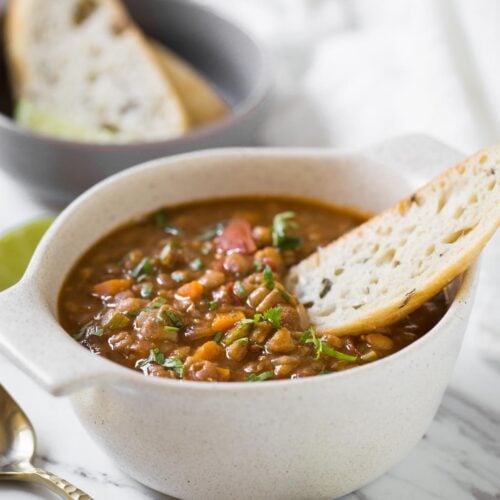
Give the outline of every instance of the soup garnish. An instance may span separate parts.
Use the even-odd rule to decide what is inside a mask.
[[[198,381],[245,381],[252,382],[319,375],[352,368],[382,358],[399,350],[423,335],[437,323],[448,306],[442,293],[397,324],[355,336],[318,335],[307,314],[307,304],[300,304],[284,284],[286,273],[291,266],[364,221],[360,215],[328,205],[303,199],[272,197],[217,199],[167,208],[118,229],[104,238],[86,253],[73,269],[62,287],[59,305],[61,324],[76,340],[93,352],[147,375]],[[332,283],[327,280],[322,284],[326,294]]]

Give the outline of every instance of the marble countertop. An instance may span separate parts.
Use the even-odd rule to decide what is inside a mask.
[[[394,499],[417,500],[443,499],[448,500],[489,500],[500,499],[500,362],[486,361],[479,350],[477,339],[482,329],[491,328],[500,336],[500,314],[491,306],[499,294],[498,276],[500,257],[500,234],[497,234],[484,253],[480,286],[473,314],[452,380],[437,414],[425,437],[403,461],[383,476],[364,488],[345,497],[346,500],[390,500]],[[38,436],[37,465],[60,475],[86,491],[97,500],[136,500],[169,498],[144,487],[122,473],[89,437],[74,414],[67,399],[50,396],[7,360],[0,356],[0,381],[16,399],[30,417]],[[13,182],[0,173],[0,231],[45,212],[43,208],[27,198]],[[0,486],[0,498],[11,500],[26,500],[34,498],[56,498],[42,487],[2,482]]]
[[[268,121],[262,128],[262,143],[268,145],[325,146],[347,146],[373,142],[403,132],[423,130],[463,150],[471,151],[500,138],[498,82],[500,78],[499,66],[490,63],[488,57],[496,57],[500,6],[493,0],[451,2],[458,8],[476,58],[465,57],[455,18],[435,7],[445,3],[432,1],[390,0],[380,3],[358,0],[346,2],[325,0],[275,0],[234,0],[228,3],[217,0],[199,0],[222,10],[249,28],[269,48],[274,60],[276,97]],[[500,359],[487,359],[489,339],[500,338],[500,233],[484,252],[481,279],[473,314],[453,376],[435,419],[423,439],[405,459],[383,476],[361,490],[346,496],[346,500],[500,500]],[[37,463],[81,487],[97,500],[135,500],[168,498],[142,486],[122,473],[90,438],[73,413],[68,400],[49,396],[0,354],[0,381],[22,406],[32,421],[38,436]],[[0,172],[0,231],[47,212]],[[55,497],[43,488],[0,482],[0,498],[9,500],[50,499]]]

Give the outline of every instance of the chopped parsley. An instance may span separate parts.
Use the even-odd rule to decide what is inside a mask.
[[[316,359],[319,359],[320,355],[325,355],[341,360],[352,362],[356,362],[358,357],[346,354],[342,352],[336,350],[331,347],[324,342],[317,338],[316,334],[313,328],[308,328],[310,329],[305,330],[303,334],[300,339],[301,344],[313,344],[316,350]]]
[[[281,317],[283,310],[281,307],[274,307],[267,310],[263,313],[263,319],[264,319],[270,323],[273,327],[277,329],[281,328]]]
[[[172,265],[174,261],[175,255],[176,250],[182,249],[182,245],[176,241],[169,241],[163,248],[160,253],[159,257],[163,265],[168,266]]]
[[[270,266],[266,265],[263,272],[263,277],[264,283],[267,288],[271,290],[274,288],[274,279],[272,270]]]
[[[164,330],[168,332],[178,332],[180,328],[179,327],[171,326],[163,326]]]
[[[216,310],[219,306],[219,302],[216,300],[214,300],[209,302],[209,310],[212,311]]]
[[[182,361],[178,358],[174,357],[170,358],[166,358],[164,354],[157,348],[151,349],[148,358],[138,360],[135,365],[136,370],[144,367],[151,363],[154,363],[164,367],[173,370],[181,379],[183,376],[183,372],[184,366]]]
[[[175,327],[179,329],[183,328],[184,325],[182,320],[179,316],[175,311],[171,309],[167,309],[167,310],[161,312],[169,318],[171,322]]]
[[[147,283],[143,285],[140,290],[140,296],[145,299],[149,299],[151,296],[153,292],[153,286],[151,283]]]
[[[153,221],[156,226],[161,229],[167,234],[176,236],[183,234],[183,230],[175,226],[167,223],[167,213],[165,209],[161,209],[153,214]]]
[[[167,214],[165,209],[161,209],[159,210],[153,214],[153,221],[156,226],[161,229],[165,227],[167,219]]]
[[[166,303],[166,299],[163,297],[157,297],[152,301],[150,303],[146,309],[149,310],[153,309],[157,309],[159,308]]]
[[[220,343],[224,334],[223,332],[219,332],[214,335],[213,339],[216,343]]]
[[[137,265],[131,272],[130,270],[130,275],[134,278],[138,278],[142,275],[148,276],[152,274],[153,269],[150,258],[146,257],[145,256]]]
[[[295,212],[287,211],[275,215],[272,224],[272,239],[273,245],[281,250],[293,250],[302,244],[302,239],[298,237],[290,235],[290,231],[296,230],[298,226],[295,220]]]
[[[96,329],[96,330],[92,332],[92,335],[99,336],[97,337],[102,337],[104,334],[104,330],[101,328],[100,328]]]
[[[204,268],[204,263],[201,258],[196,258],[190,262],[189,267],[194,271],[198,271]]]
[[[197,239],[203,241],[208,241],[213,239],[217,236],[221,234],[224,229],[224,225],[222,223],[218,223],[208,227],[199,235]]]
[[[256,375],[258,374],[252,374],[247,378],[247,382],[255,382],[264,381],[269,379],[274,376],[274,372],[272,371],[266,371]]]
[[[289,294],[283,288],[279,288],[278,290],[283,299],[288,303],[290,303],[291,299]]]
[[[78,332],[71,336],[76,340],[78,341],[80,340],[84,337],[87,332],[87,330],[93,326],[93,321],[91,320],[82,326],[78,331]]]
[[[239,324],[245,325],[249,325],[254,324],[260,321],[268,321],[273,327],[277,329],[281,328],[281,317],[283,310],[281,307],[274,307],[267,310],[263,313],[256,313],[253,318],[247,318],[240,321]]]

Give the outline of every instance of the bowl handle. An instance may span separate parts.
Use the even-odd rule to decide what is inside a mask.
[[[31,285],[29,281],[24,280],[0,294],[0,351],[16,365],[52,394],[59,395],[72,393],[84,387],[113,380],[130,371],[101,357],[92,355],[67,334],[58,323],[55,315],[50,312],[49,306],[36,291],[36,287]]]
[[[424,134],[412,134],[395,137],[364,150],[362,155],[373,161],[406,171],[415,185],[421,185],[446,169],[463,160],[466,155]]]

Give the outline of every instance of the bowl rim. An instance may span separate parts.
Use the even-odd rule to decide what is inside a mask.
[[[17,123],[14,118],[0,112],[0,127],[29,139],[47,143],[52,147],[79,148],[83,150],[96,150],[96,152],[120,152],[140,148],[163,148],[168,147],[173,149],[187,146],[191,141],[195,142],[209,138],[225,131],[243,121],[266,100],[271,90],[271,65],[270,56],[256,37],[243,27],[240,23],[221,14],[215,9],[197,2],[187,1],[170,0],[188,9],[195,9],[225,25],[235,28],[254,48],[259,58],[259,70],[252,82],[251,91],[243,100],[230,107],[230,113],[226,116],[213,122],[192,129],[180,135],[170,138],[147,141],[135,141],[120,143],[108,143],[59,138],[42,132],[37,132]],[[0,17],[4,17],[5,5],[0,10]],[[5,45],[1,41],[0,46]]]
[[[477,261],[464,273],[453,301],[444,315],[432,329],[408,346],[382,359],[346,370],[323,375],[293,379],[269,380],[264,384],[250,384],[246,381],[236,382],[206,382],[149,377],[101,356],[92,353],[73,339],[61,326],[57,313],[53,315],[45,302],[39,311],[52,319],[59,327],[59,334],[71,340],[73,346],[63,349],[84,349],[89,360],[89,371],[92,372],[91,362],[97,372],[100,364],[101,369],[107,367],[112,368],[112,373],[106,373],[100,383],[117,386],[117,381],[128,387],[147,384],[143,387],[161,387],[173,390],[204,391],[229,391],[254,390],[257,386],[259,391],[297,388],[307,384],[322,383],[339,379],[344,380],[354,377],[361,377],[374,370],[381,370],[385,366],[398,363],[402,359],[413,356],[422,348],[431,343],[456,321],[465,321],[469,315],[460,313],[467,308],[468,301],[472,298],[478,275],[479,265]],[[208,157],[244,155],[259,156],[266,155],[275,159],[292,158],[300,155],[303,159],[320,157],[336,159],[346,153],[356,156],[364,150],[331,150],[320,148],[221,148],[187,153],[153,160],[122,171],[102,181],[79,197],[60,215],[44,237],[35,254],[37,258],[33,259],[20,285],[36,287],[34,281],[45,249],[58,234],[67,217],[117,182],[125,178],[153,170],[162,165],[174,164],[187,159],[202,161]],[[409,173],[404,174],[411,183]],[[61,293],[58,287],[57,294]]]

